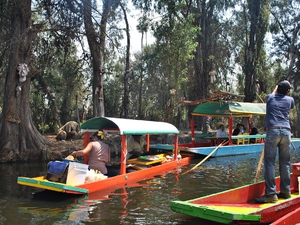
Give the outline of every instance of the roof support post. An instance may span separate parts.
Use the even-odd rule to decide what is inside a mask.
[[[125,174],[126,172],[126,164],[127,148],[127,140],[126,135],[123,134],[122,136],[121,134],[122,138],[121,154],[120,174]]]
[[[146,144],[147,142],[146,148],[146,152],[149,152],[150,148],[150,135],[148,134],[146,134]]]
[[[174,150],[173,154],[174,158],[172,159],[177,160],[178,152],[178,134],[175,134],[174,139]]]
[[[228,129],[229,133],[228,131],[229,137],[229,145],[232,145],[232,139],[231,139],[233,128],[233,118],[232,117],[228,117],[228,119],[229,131]]]
[[[85,132],[84,135],[84,148],[87,146],[90,141],[90,133],[89,132]],[[85,159],[83,161],[86,165],[88,162],[88,155],[86,154],[82,157]]]

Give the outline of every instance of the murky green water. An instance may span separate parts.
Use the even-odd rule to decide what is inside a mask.
[[[195,170],[184,175],[179,175],[191,168],[202,160],[200,159],[194,159],[192,164],[172,172],[164,176],[156,177],[154,179],[140,182],[138,186],[132,187],[126,187],[117,190],[112,193],[97,193],[87,196],[73,196],[49,192],[40,192],[33,195],[37,190],[33,188],[22,186],[17,184],[17,178],[19,175],[26,176],[32,176],[41,175],[46,173],[46,164],[37,163],[33,164],[0,164],[1,179],[0,194],[0,224],[7,225],[21,225],[30,224],[34,225],[85,224],[114,225],[120,224],[129,225],[163,225],[216,224],[187,216],[171,211],[168,203],[173,200],[185,200],[206,195],[251,183],[254,180],[260,154],[217,158],[211,159]],[[292,162],[296,162],[300,161],[300,148],[292,152]],[[262,180],[263,170],[259,176]]]

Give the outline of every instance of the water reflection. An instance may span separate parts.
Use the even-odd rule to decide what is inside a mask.
[[[20,175],[33,176],[45,174],[46,168],[46,163],[0,165],[0,170],[3,182],[0,187],[0,224],[35,224],[39,225],[68,224],[90,224],[113,225],[121,224],[150,225],[170,224],[175,225],[200,224],[216,225],[218,223],[214,223],[187,216],[171,211],[169,204],[171,200],[185,200],[202,196],[214,193],[254,182],[257,167],[260,154],[254,154],[250,155],[226,157],[210,159],[194,170],[184,175],[181,174],[189,170],[198,163],[201,159],[194,159],[191,165],[185,167],[152,179],[122,187],[117,190],[111,190],[103,191],[87,195],[80,195],[76,196],[47,191],[37,191],[33,188],[17,185],[17,177]],[[299,147],[297,150],[292,152],[292,162],[298,162],[299,158]],[[261,171],[259,180],[263,180],[263,171]]]

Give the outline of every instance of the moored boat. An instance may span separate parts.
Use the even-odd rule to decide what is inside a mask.
[[[232,94],[225,92],[217,91],[216,96],[210,99],[198,102],[187,102],[191,104],[198,104],[192,113],[192,118],[190,122],[191,143],[179,143],[179,150],[183,153],[192,153],[197,155],[206,156],[210,154],[223,140],[217,138],[212,134],[195,133],[194,118],[199,116],[210,117],[220,117],[228,119],[228,143],[220,145],[211,157],[238,155],[249,154],[261,152],[264,146],[264,140],[266,136],[265,134],[248,135],[250,134],[236,135],[232,135],[233,127],[233,118],[248,118],[249,121],[254,115],[260,115],[264,116],[266,113],[266,103],[259,103],[239,102],[231,100]],[[175,148],[170,144],[153,144],[150,148],[158,152],[166,152],[171,151]],[[300,138],[292,138],[291,150],[299,149],[300,145]],[[250,143],[250,139],[255,140],[254,143]],[[237,97],[234,94],[233,97]]]
[[[296,209],[289,213],[285,215],[279,219],[271,223],[270,225],[295,225],[300,224],[300,216],[299,218],[300,211],[300,207]]]
[[[179,132],[177,128],[171,124],[164,122],[159,122],[139,120],[105,117],[97,117],[87,121],[81,125],[81,131],[84,132],[84,145],[86,146],[90,139],[90,132],[101,130],[105,132],[112,132],[121,135],[121,158],[119,166],[119,175],[91,182],[83,183],[74,185],[61,182],[55,182],[48,180],[46,176],[30,177],[18,177],[18,184],[52,191],[69,193],[74,194],[88,194],[103,190],[115,190],[122,187],[125,185],[131,185],[135,183],[146,179],[150,179],[156,175],[164,174],[172,171],[182,166],[187,165],[190,161],[192,157],[178,157],[178,136]],[[150,135],[170,134],[174,135],[174,150],[172,156],[165,154],[158,154],[151,158],[140,157],[134,159],[126,160],[127,150],[127,135],[136,135],[146,135],[147,147],[149,151],[150,139]],[[83,163],[87,163],[87,158],[85,158]],[[84,169],[80,168],[77,170],[81,171]],[[80,166],[80,164],[75,164],[75,166]]]
[[[194,199],[183,201],[178,200],[170,202],[170,206],[173,211],[207,220],[225,224],[259,224],[263,223],[265,224],[273,222],[296,210],[296,213],[300,205],[300,197],[298,187],[298,179],[300,168],[300,164],[293,164],[293,172],[291,175],[291,198],[287,199],[280,198],[276,203],[257,203],[253,200],[263,195],[265,191],[265,183],[261,182],[236,188],[218,193]],[[280,186],[280,178],[276,178],[276,185],[278,189]],[[285,223],[278,223],[277,225]]]

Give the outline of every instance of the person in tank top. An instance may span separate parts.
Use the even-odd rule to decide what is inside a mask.
[[[108,172],[106,165],[106,164],[109,160],[109,153],[110,153],[108,145],[102,141],[104,139],[104,135],[103,131],[98,131],[93,134],[93,139],[83,150],[79,150],[72,153],[71,155],[75,157],[76,156],[83,156],[87,154],[88,154],[89,158],[88,162],[89,168],[90,169],[96,170],[101,172],[101,173],[106,175]]]

